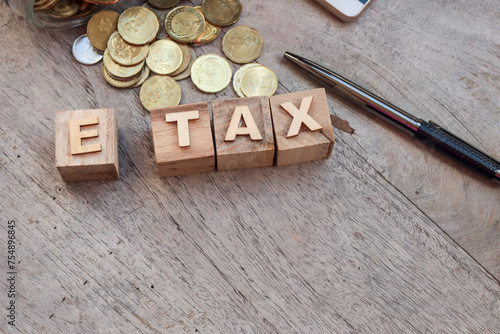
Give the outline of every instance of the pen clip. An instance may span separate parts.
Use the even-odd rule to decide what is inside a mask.
[[[442,126],[432,121],[429,121],[430,124],[436,127],[440,130],[466,145],[472,148],[493,161],[500,166],[500,162],[484,152],[471,144],[467,142],[463,139],[452,133]]]

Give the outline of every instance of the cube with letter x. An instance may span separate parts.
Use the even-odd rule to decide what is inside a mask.
[[[311,90],[273,96],[270,99],[271,111],[273,119],[276,147],[276,166],[282,166],[329,158],[332,152],[334,144],[334,137],[325,90],[321,88]]]

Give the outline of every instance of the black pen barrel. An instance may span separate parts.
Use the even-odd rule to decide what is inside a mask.
[[[387,101],[377,96],[349,80],[330,70],[309,60],[291,53],[285,52],[284,57],[291,61],[307,74],[338,94],[346,98],[357,105],[373,113],[433,147],[443,152],[468,167],[496,181],[500,182],[500,162],[496,160],[479,150],[445,129],[432,122],[426,122],[413,116]]]
[[[493,180],[500,182],[500,163],[478,149],[472,146],[443,128],[436,124],[431,122],[422,122],[422,123],[416,135],[417,138],[433,148],[441,149],[445,154],[461,163],[465,166],[476,171]]]

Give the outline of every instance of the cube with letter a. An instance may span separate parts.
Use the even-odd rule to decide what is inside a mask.
[[[334,144],[334,137],[325,90],[322,88],[311,90],[298,92],[274,96],[270,98],[271,109],[277,149],[276,158],[276,166],[282,166],[329,158],[332,152]]]
[[[113,109],[94,109],[89,110],[57,111],[55,119],[55,150],[56,166],[64,181],[68,182],[73,181],[108,180],[118,179],[119,175],[118,152],[118,134],[116,117]]]
[[[154,146],[159,177],[167,177],[206,172],[215,170],[215,154],[207,102],[199,103],[189,104],[152,110],[150,114],[151,118]]]
[[[213,101],[212,106],[215,140],[217,156],[217,171],[269,166],[273,165],[275,149],[274,144],[274,138],[268,97],[264,96],[252,97],[222,100]]]

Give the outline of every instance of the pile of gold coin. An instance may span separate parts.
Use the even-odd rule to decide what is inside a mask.
[[[141,87],[140,96],[141,103],[148,110],[180,104],[181,90],[177,81],[190,77],[197,88],[206,93],[217,93],[226,88],[231,82],[232,72],[229,62],[222,56],[215,54],[202,55],[198,59],[192,47],[214,41],[221,32],[221,28],[236,23],[241,14],[241,4],[239,0],[204,0],[201,7],[179,6],[171,9],[165,17],[164,26],[167,38],[157,39],[160,34],[161,23],[156,13],[158,9],[173,8],[180,0],[147,0],[155,9],[142,6],[129,8],[120,15],[116,12],[108,10],[99,12],[90,19],[87,28],[87,35],[92,47],[103,52],[102,75],[109,84],[118,88]],[[222,52],[232,61],[239,64],[246,64],[256,60],[263,51],[263,39],[256,29],[241,24],[229,30],[224,38]],[[270,69],[259,64],[248,64],[240,68],[235,74],[233,86],[239,97],[275,94],[277,83],[276,77]],[[150,72],[157,74],[148,79]]]

